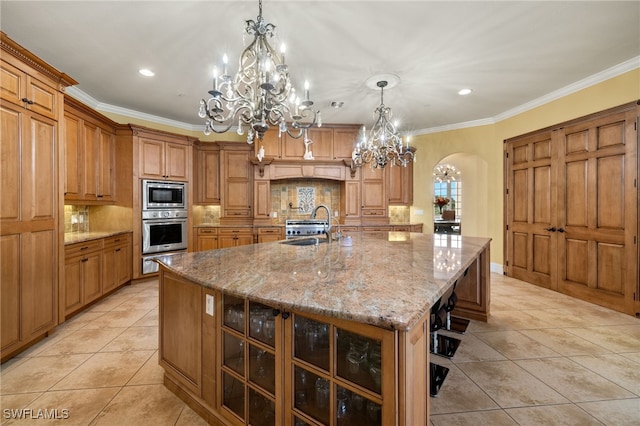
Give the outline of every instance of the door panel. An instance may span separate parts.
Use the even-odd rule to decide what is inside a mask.
[[[554,219],[555,203],[551,154],[551,133],[547,132],[526,137],[521,140],[508,144],[507,148],[508,160],[513,162],[508,163],[507,177],[509,192],[507,202],[507,214],[509,218],[507,234],[507,254],[509,259],[508,272],[511,276],[549,288],[553,285],[552,276],[555,266],[553,259],[555,248],[555,239],[550,238],[550,231],[547,230]]]
[[[506,144],[506,182],[508,190],[506,198],[507,228],[506,233],[507,275],[559,291],[588,301],[631,314],[635,312],[639,292],[637,236],[638,224],[637,152],[638,140],[636,122],[640,109],[637,105],[629,104],[558,126],[553,130],[545,130],[509,140]]]

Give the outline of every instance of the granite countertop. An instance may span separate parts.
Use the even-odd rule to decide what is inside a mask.
[[[293,310],[346,319],[390,329],[408,330],[427,313],[430,308],[490,242],[489,238],[397,232],[390,232],[388,238],[375,238],[363,236],[353,236],[353,246],[345,247],[338,242],[320,244],[316,246],[294,246],[276,242],[161,257],[157,259],[169,270],[191,281],[227,294],[246,298],[284,310]]]
[[[94,231],[90,232],[73,232],[64,234],[64,244],[67,245],[98,239],[105,238],[121,234],[132,232],[133,231]]]

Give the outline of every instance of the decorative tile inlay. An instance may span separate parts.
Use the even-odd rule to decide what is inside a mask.
[[[315,187],[297,187],[298,213],[311,213],[315,206]]]

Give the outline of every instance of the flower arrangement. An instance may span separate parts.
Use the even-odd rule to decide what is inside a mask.
[[[434,205],[437,205],[439,208],[441,214],[444,207],[445,206],[449,204],[450,200],[451,199],[444,197],[440,196],[436,196],[434,201]]]

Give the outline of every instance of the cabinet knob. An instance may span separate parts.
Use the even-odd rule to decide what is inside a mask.
[[[282,312],[282,318],[285,320],[289,318],[290,314],[289,312]]]

